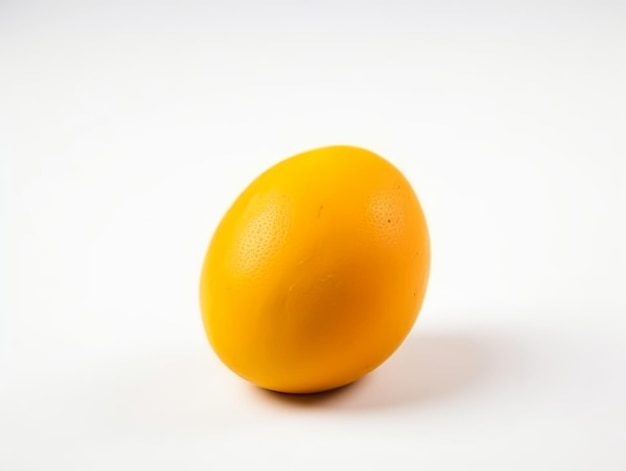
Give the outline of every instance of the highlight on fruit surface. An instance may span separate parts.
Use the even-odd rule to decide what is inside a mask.
[[[200,302],[203,324],[211,346],[224,364],[241,377],[263,388],[288,393],[311,393],[332,389],[351,383],[379,366],[395,351],[410,332],[423,302],[429,274],[430,254],[428,231],[422,208],[410,184],[400,171],[385,159],[367,150],[349,146],[331,146],[308,151],[279,162],[256,178],[236,199],[217,226],[206,253],[200,279]]]

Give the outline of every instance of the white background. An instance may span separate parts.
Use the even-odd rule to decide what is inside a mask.
[[[621,1],[258,1],[0,2],[0,177],[2,210],[0,225],[0,470],[250,469],[613,470],[626,470],[626,3]],[[423,310],[410,338],[388,362],[355,386],[313,398],[289,398],[260,391],[238,379],[217,361],[204,338],[197,301],[199,271],[209,239],[224,210],[251,179],[276,161],[309,148],[340,143],[364,146],[388,158],[408,176],[421,200],[430,226],[433,252],[431,280]]]

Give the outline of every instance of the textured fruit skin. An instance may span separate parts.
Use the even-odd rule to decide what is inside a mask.
[[[262,388],[289,393],[311,393],[335,388],[351,383],[377,367],[395,351],[411,330],[423,301],[429,273],[430,253],[427,225],[420,205],[409,183],[397,169],[384,159],[364,149],[346,146],[331,146],[302,153],[276,164],[253,181],[236,200],[219,223],[208,248],[201,274],[200,301],[203,323],[210,343],[221,360],[234,372]]]

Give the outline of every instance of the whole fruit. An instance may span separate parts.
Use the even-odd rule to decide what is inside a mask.
[[[420,204],[408,181],[393,165],[373,152],[349,146],[334,146],[312,150],[284,160],[264,172],[245,189],[226,213],[215,231],[206,254],[201,276],[200,295],[202,318],[209,341],[218,356],[233,372],[263,388],[288,393],[310,393],[336,388],[355,381],[381,364],[396,350],[411,330],[423,301],[428,280],[430,256],[428,230]]]

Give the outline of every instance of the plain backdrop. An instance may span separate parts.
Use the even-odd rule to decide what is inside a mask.
[[[0,470],[34,470],[239,469],[626,470],[626,5],[625,1],[443,1],[375,0],[351,1],[0,1],[0,291]],[[329,144],[356,144],[385,156],[405,173],[420,198],[429,223],[432,242],[432,273],[425,303],[411,336],[389,361],[359,383],[331,394],[297,398],[261,392],[229,372],[215,357],[204,336],[198,306],[199,271],[211,233],[234,198],[261,170],[294,153]]]

